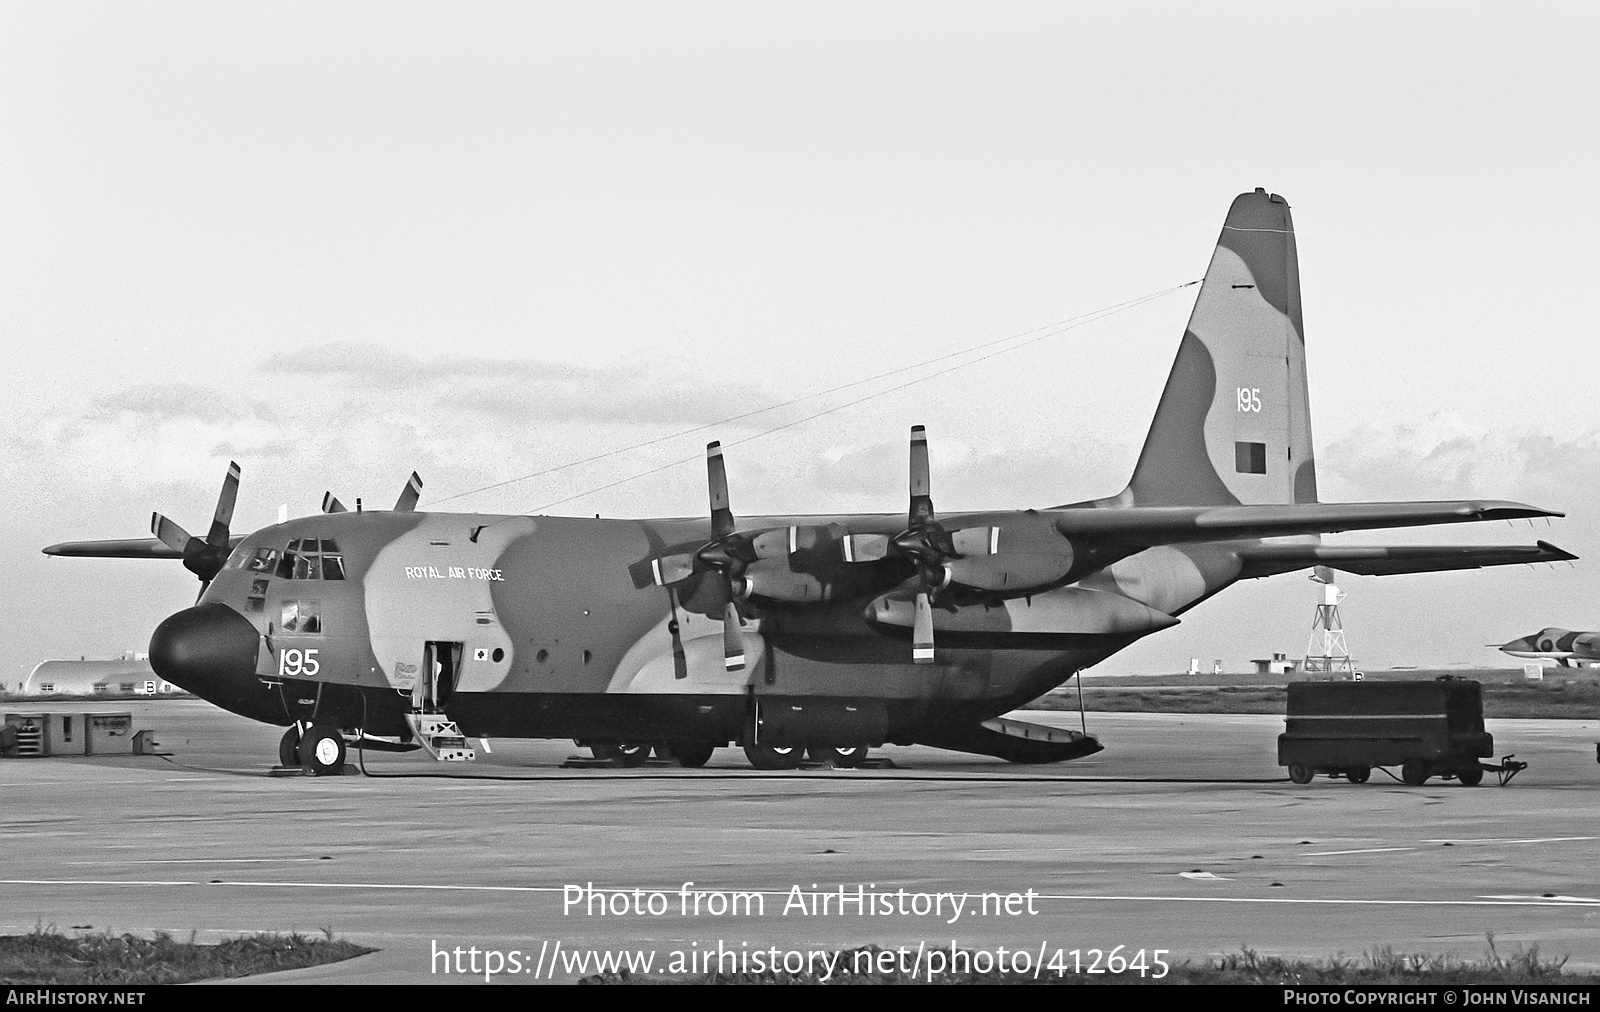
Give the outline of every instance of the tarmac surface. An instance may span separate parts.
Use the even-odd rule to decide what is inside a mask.
[[[345,963],[249,979],[254,982],[437,983],[572,981],[597,969],[592,952],[654,954],[653,972],[720,953],[724,970],[759,950],[768,961],[870,945],[905,949],[907,965],[930,970],[929,951],[957,946],[1053,971],[1091,966],[1114,948],[1147,966],[1242,951],[1313,957],[1354,956],[1380,948],[1474,958],[1526,948],[1600,969],[1600,775],[1597,721],[1489,720],[1498,750],[1531,764],[1510,784],[1403,786],[1377,770],[1364,786],[1324,777],[1295,787],[1275,763],[1276,715],[1087,714],[1106,751],[1065,765],[1027,767],[920,747],[880,749],[895,769],[753,772],[738,749],[719,750],[706,768],[561,769],[572,743],[495,740],[475,764],[438,764],[421,755],[366,754],[367,776],[272,776],[280,730],[246,721],[194,700],[4,706],[9,711],[133,712],[135,728],[152,728],[170,755],[0,760],[0,934],[55,929],[152,933],[209,941],[248,932],[330,932],[381,951]],[[1078,713],[1029,712],[1024,719],[1077,727]]]

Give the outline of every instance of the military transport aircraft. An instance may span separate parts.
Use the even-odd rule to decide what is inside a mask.
[[[235,537],[229,529],[240,472],[231,465],[209,533],[197,538],[156,514],[153,540],[63,543],[43,550],[50,555],[179,558],[204,584],[197,603],[162,621],[150,641],[150,661],[160,676],[242,716],[286,727],[279,758],[322,775],[340,770],[350,741],[467,758],[467,737],[571,738],[628,765],[659,749],[688,766],[704,765],[714,748],[736,743],[758,769],[796,767],[805,753],[848,767],[881,743],[917,743],[1030,763],[1075,758],[1101,749],[1095,738],[1001,716],[1144,636],[1179,623],[1179,615],[1237,581],[1323,565],[1358,574],[1392,574],[1574,559],[1556,546],[1338,547],[1320,544],[1320,533],[1563,515],[1508,501],[1321,503],[1317,497],[1295,239],[1287,202],[1260,189],[1234,199],[1130,483],[1117,496],[1050,507],[938,515],[933,505],[927,434],[911,429],[909,509],[893,515],[736,517],[718,443],[707,448],[709,518],[625,520],[419,512],[416,475],[392,510],[348,510],[328,495],[322,512]]]
[[[1536,659],[1555,659],[1560,666],[1581,667],[1586,663],[1600,663],[1600,631],[1574,631],[1551,626],[1533,634],[1515,639],[1503,644],[1490,644],[1511,656]]]

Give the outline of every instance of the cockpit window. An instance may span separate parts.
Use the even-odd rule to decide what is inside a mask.
[[[320,634],[322,630],[320,615],[320,601],[290,601],[282,602],[280,627],[285,632],[297,632],[303,634]]]
[[[278,553],[275,549],[267,548],[256,548],[245,560],[244,567],[251,572],[262,572],[271,573],[275,567]]]
[[[344,568],[336,543],[330,539],[307,538],[294,540],[289,543],[276,567],[276,575],[281,578],[299,580],[344,580]]]

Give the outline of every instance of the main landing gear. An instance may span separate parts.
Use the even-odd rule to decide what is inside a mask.
[[[302,767],[309,775],[328,776],[342,773],[347,755],[345,741],[338,728],[325,724],[313,724],[302,732],[299,723],[287,728],[279,744],[279,761],[283,767]]]

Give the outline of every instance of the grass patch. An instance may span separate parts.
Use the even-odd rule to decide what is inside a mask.
[[[1566,958],[1545,959],[1535,945],[1506,958],[1499,954],[1490,935],[1488,956],[1481,960],[1464,960],[1454,955],[1401,954],[1386,946],[1356,957],[1304,960],[1262,955],[1250,949],[1199,963],[1188,961],[1172,963],[1163,978],[1152,977],[1161,968],[1148,965],[1144,976],[1135,970],[1119,974],[1074,972],[1070,954],[1065,957],[1064,974],[1046,966],[1036,979],[1033,972],[978,972],[972,965],[975,953],[968,951],[954,958],[948,949],[924,954],[921,966],[938,965],[955,968],[952,972],[929,975],[926,970],[914,977],[903,968],[886,974],[876,971],[878,946],[836,952],[836,971],[825,981],[820,974],[773,972],[757,974],[715,973],[683,978],[640,976],[623,972],[590,976],[579,981],[584,984],[1103,984],[1439,985],[1444,984],[1509,985],[1513,984],[1576,985],[1600,983],[1600,973],[1565,972]]]
[[[342,961],[377,950],[334,938],[331,928],[319,935],[265,934],[243,937],[209,945],[178,941],[166,933],[157,933],[153,938],[105,933],[64,936],[52,928],[40,928],[26,935],[0,936],[0,983],[18,985],[60,984],[79,985],[174,984],[210,979],[240,977]]]

